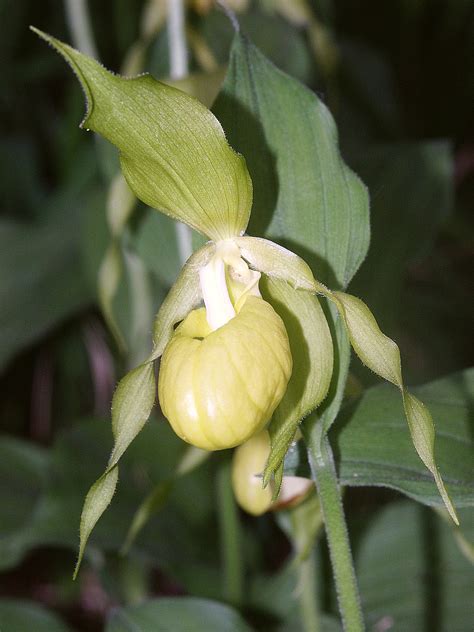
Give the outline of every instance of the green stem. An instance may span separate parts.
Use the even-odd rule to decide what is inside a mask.
[[[231,461],[225,460],[219,470],[217,480],[217,488],[219,515],[219,521],[224,580],[224,592],[226,600],[233,605],[237,606],[241,605],[243,597],[243,569],[241,545],[241,533],[238,509],[234,499],[231,482]]]
[[[360,600],[340,492],[331,447],[323,429],[322,424],[316,417],[311,417],[303,427],[303,433],[308,449],[313,478],[316,484],[323,513],[326,533],[329,547],[339,606],[345,632],[363,632],[364,626],[360,604]]]
[[[301,618],[304,632],[320,632],[321,628],[317,598],[315,560],[315,554],[313,550],[306,560],[301,561],[298,567],[299,577],[298,587],[299,589],[299,601]]]

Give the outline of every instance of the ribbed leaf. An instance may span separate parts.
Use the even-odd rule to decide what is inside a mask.
[[[353,172],[342,161],[338,150],[336,129],[331,114],[317,96],[296,80],[280,71],[270,62],[242,35],[236,34],[232,49],[228,72],[221,92],[213,108],[222,124],[232,145],[245,155],[253,182],[255,202],[248,233],[267,236],[302,255],[322,281],[345,288],[366,255],[369,238],[368,198],[366,188]]]
[[[240,234],[246,229],[252,202],[252,185],[243,157],[235,153],[227,142],[219,121],[196,99],[147,75],[127,79],[108,72],[97,62],[41,31],[32,29],[41,37],[53,45],[72,67],[83,87],[87,101],[87,114],[81,126],[98,132],[119,149],[122,171],[132,191],[145,203],[187,224],[213,239],[220,239]]]

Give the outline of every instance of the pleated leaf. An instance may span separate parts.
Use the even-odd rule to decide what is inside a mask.
[[[130,187],[137,197],[147,204],[184,223],[215,240],[241,234],[247,227],[252,201],[252,184],[243,157],[235,153],[227,142],[220,123],[209,110],[196,99],[145,74],[134,78],[126,78],[110,73],[96,61],[37,29],[32,29],[41,37],[51,44],[70,64],[82,86],[87,100],[87,112],[81,127],[95,131],[119,148],[122,171]]]

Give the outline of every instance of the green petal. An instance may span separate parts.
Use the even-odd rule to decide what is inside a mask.
[[[80,545],[78,557],[73,577],[75,579],[80,567],[88,539],[95,525],[111,501],[114,494],[118,478],[118,467],[116,466],[99,478],[90,489],[86,497],[81,517],[80,528]]]
[[[234,152],[227,142],[220,123],[209,110],[196,99],[177,89],[156,81],[150,74],[128,79],[110,73],[97,62],[56,39],[34,28],[34,32],[54,46],[72,67],[84,90],[87,102],[87,111],[82,127],[96,131],[119,148],[122,171],[130,187],[137,197],[147,204],[187,224],[214,240],[240,235],[247,227],[252,201],[252,184],[243,157]]]
[[[354,349],[364,364],[377,374],[396,385],[400,389],[403,399],[405,413],[415,449],[423,462],[433,475],[440,494],[454,522],[459,525],[456,513],[445,487],[435,461],[434,449],[435,431],[431,415],[425,406],[405,389],[402,378],[399,348],[396,343],[382,333],[373,315],[363,301],[353,296],[340,292],[332,292],[326,291],[327,297],[334,302],[345,322]]]

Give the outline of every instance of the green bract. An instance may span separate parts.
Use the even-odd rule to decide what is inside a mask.
[[[318,406],[322,442],[336,415],[342,397],[349,361],[348,340],[367,367],[399,388],[414,447],[434,478],[445,504],[455,522],[457,518],[434,459],[434,427],[428,410],[407,391],[403,383],[398,346],[381,332],[371,312],[360,299],[340,291],[333,292],[314,278],[311,268],[298,255],[268,240],[245,235],[252,201],[252,184],[243,158],[231,149],[216,118],[198,101],[145,75],[131,80],[111,74],[93,60],[39,31],[72,65],[85,91],[88,105],[84,125],[100,133],[119,148],[123,173],[134,193],[146,203],[195,228],[212,240],[189,258],[160,309],[155,323],[154,347],[148,359],[123,378],[112,400],[112,424],[115,443],[106,471],[88,492],[81,520],[79,566],[90,532],[112,498],[117,481],[119,460],[150,415],[155,399],[154,361],[163,355],[159,386],[162,409],[179,435],[195,445],[213,450],[241,444],[267,424],[272,445],[263,474],[264,485],[274,478],[274,491],[278,493],[283,471],[283,460],[301,420]],[[245,105],[258,117],[263,111],[271,126],[266,130],[270,149],[278,156],[277,165],[281,193],[271,226],[273,231],[283,230],[282,239],[296,240],[302,234],[304,249],[314,237],[326,280],[332,276],[339,287],[345,287],[366,253],[368,202],[366,188],[340,159],[334,123],[329,112],[310,92],[272,67],[259,53],[252,53],[239,35],[233,53],[241,56],[241,76],[232,62],[228,76],[243,89]],[[312,160],[316,175],[310,182],[294,168],[294,156],[284,154],[287,126],[277,124],[278,109],[289,113],[288,129],[301,141],[300,161]],[[316,295],[324,297],[331,303],[329,323]],[[279,104],[265,92],[273,88],[287,100]],[[257,213],[272,197],[259,192]],[[288,207],[296,208],[302,217],[289,219],[285,214]],[[256,172],[267,167],[246,153]],[[259,139],[242,128],[251,148]],[[245,55],[253,54],[253,74],[245,65]],[[226,82],[223,96],[232,96],[232,82]],[[323,209],[315,226],[312,219],[320,204]],[[326,239],[325,226],[332,224],[331,239]]]

